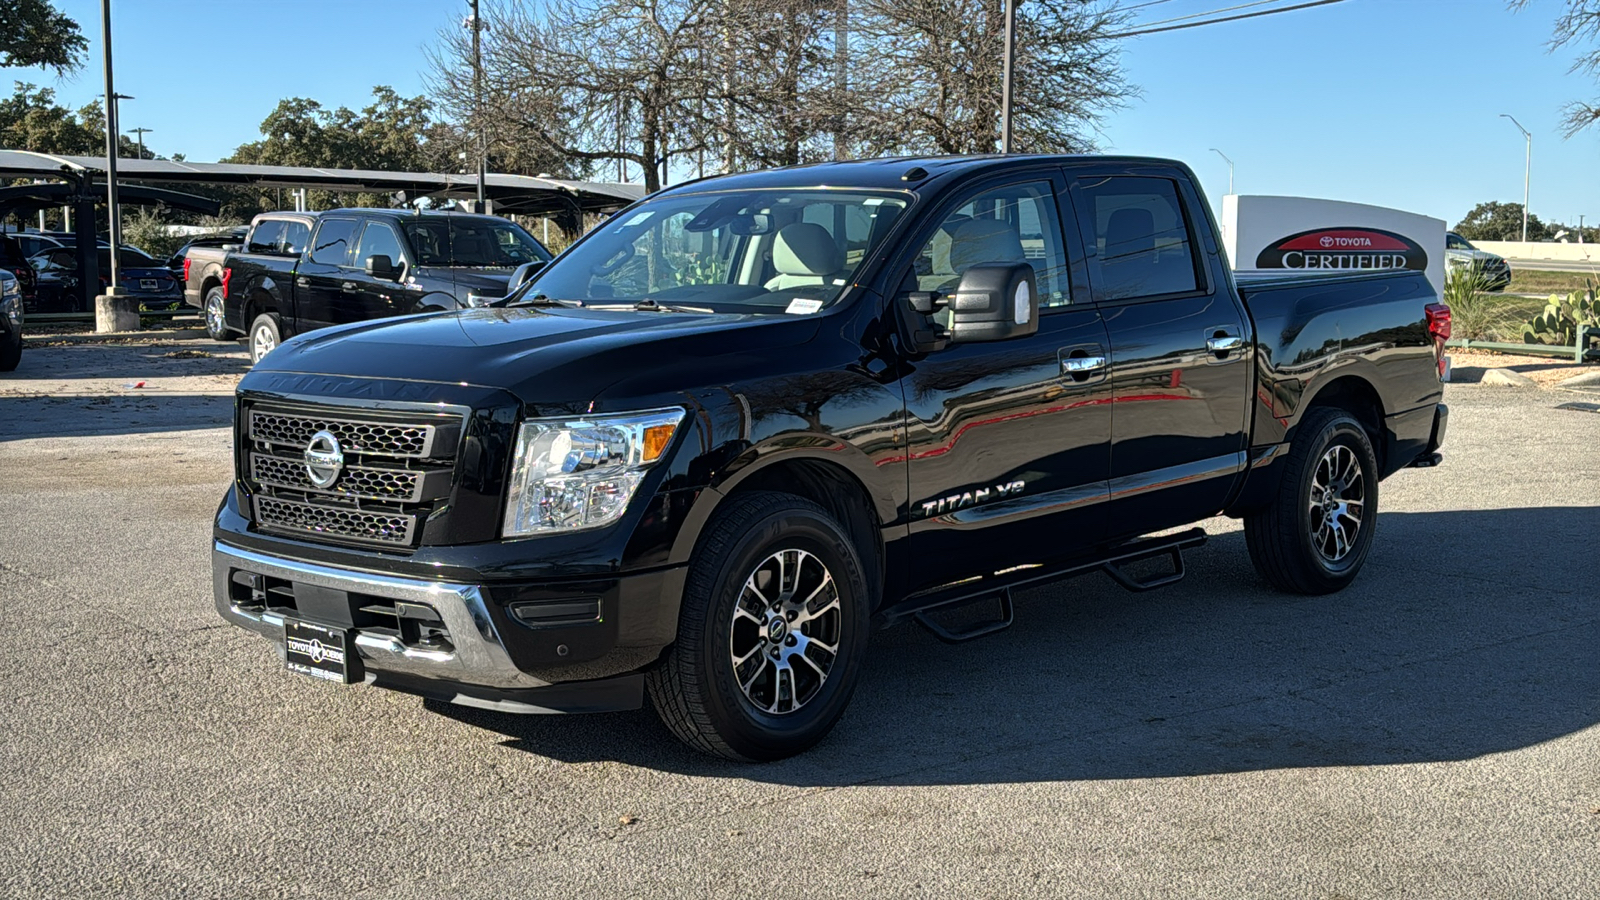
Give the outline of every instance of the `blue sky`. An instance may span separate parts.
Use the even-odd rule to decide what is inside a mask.
[[[1529,9],[1512,14],[1503,0],[1348,0],[1327,7],[1127,40],[1122,61],[1143,95],[1101,123],[1105,150],[1179,158],[1194,167],[1213,199],[1227,189],[1227,166],[1208,148],[1217,147],[1234,159],[1239,192],[1318,196],[1397,207],[1456,221],[1479,201],[1522,199],[1523,136],[1498,113],[1514,114],[1534,135],[1531,211],[1548,221],[1600,223],[1600,130],[1565,141],[1559,134],[1560,109],[1569,99],[1600,95],[1600,87],[1567,72],[1574,51],[1547,52],[1546,42],[1561,0],[1535,0]],[[138,98],[122,105],[122,126],[155,129],[146,139],[159,152],[210,162],[257,136],[259,122],[283,96],[308,96],[330,107],[365,105],[374,84],[388,84],[408,95],[424,92],[424,51],[441,28],[459,26],[466,0],[274,0],[270,5],[213,0],[112,0],[118,91]],[[46,71],[2,70],[0,77],[55,86],[64,102],[77,107],[101,91],[98,0],[56,0],[93,41],[93,61],[82,73],[59,83]],[[1146,22],[1234,5],[1242,0],[1166,0],[1136,13]]]

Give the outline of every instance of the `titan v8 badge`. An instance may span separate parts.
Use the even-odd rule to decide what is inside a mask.
[[[920,516],[925,517],[945,514],[994,500],[1020,495],[1025,490],[1025,482],[1019,480],[989,488],[983,488],[924,502],[920,506]]]

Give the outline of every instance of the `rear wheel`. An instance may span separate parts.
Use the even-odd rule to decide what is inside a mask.
[[[280,344],[282,340],[281,318],[275,313],[265,313],[256,317],[251,327],[248,340],[252,363],[257,363],[268,353]]]
[[[1364,427],[1344,410],[1327,408],[1311,410],[1297,429],[1297,435],[1287,458],[1278,497],[1269,507],[1245,516],[1245,531],[1249,552],[1258,572],[1278,589],[1304,594],[1324,594],[1341,590],[1354,580],[1368,555],[1375,531],[1378,496],[1378,470],[1375,455]]]
[[[221,341],[227,339],[228,331],[225,321],[225,301],[222,289],[215,286],[206,293],[203,308],[206,332],[212,340]]]
[[[649,673],[647,683],[652,701],[663,722],[684,742],[704,752],[742,761],[774,760],[802,752],[822,740],[842,716],[858,680],[867,643],[870,595],[855,548],[844,529],[822,507],[793,495],[762,492],[731,497],[701,539],[686,584],[677,639],[661,666]]]

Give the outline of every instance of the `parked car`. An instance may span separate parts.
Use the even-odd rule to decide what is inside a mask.
[[[1446,232],[1446,267],[1451,270],[1465,266],[1475,269],[1482,279],[1486,290],[1494,292],[1502,291],[1510,284],[1512,277],[1511,267],[1504,258],[1496,254],[1475,248],[1470,242],[1453,232]]]
[[[35,232],[15,232],[6,235],[15,241],[23,258],[27,259],[52,249],[63,246],[71,246],[56,238]]]
[[[214,293],[197,272],[198,261],[191,262],[188,283],[205,297],[208,329],[247,333],[252,360],[258,360],[290,335],[328,326],[413,313],[483,306],[505,295],[512,273],[520,266],[545,264],[552,255],[531,235],[512,221],[495,216],[429,211],[350,209],[311,214],[273,213],[256,217],[242,251],[226,254]],[[210,251],[196,251],[190,258],[209,258]],[[221,306],[221,323],[216,324],[215,307]],[[309,244],[302,244],[309,229]]]
[[[0,372],[14,371],[20,363],[24,344],[23,339],[24,309],[20,281],[9,269],[0,269]]]
[[[34,301],[36,277],[25,249],[32,243],[25,240],[29,235],[10,233],[0,233],[0,270],[11,274],[17,281],[23,304],[30,304]]]
[[[181,287],[161,263],[136,248],[124,246],[118,256],[120,288],[139,301],[142,310],[170,310],[178,308],[183,299]],[[57,248],[30,260],[37,275],[36,294],[37,308],[41,310],[66,309],[75,305],[81,293],[76,252],[74,248]],[[101,290],[110,283],[110,247],[100,247],[97,263]]]
[[[1274,275],[1236,284],[1207,201],[1188,166],[1154,159],[1014,155],[832,163],[710,178],[655,193],[593,230],[495,307],[343,325],[297,336],[265,356],[238,385],[235,477],[214,522],[213,583],[221,617],[271,640],[294,672],[511,712],[590,711],[639,707],[647,693],[667,726],[693,748],[745,761],[784,757],[816,744],[838,721],[864,674],[870,626],[916,620],[947,641],[966,640],[1010,625],[1012,588],[1066,575],[1102,571],[1135,591],[1175,582],[1203,531],[1171,532],[1221,513],[1244,518],[1245,541],[1260,575],[1284,592],[1323,595],[1351,584],[1372,549],[1380,481],[1405,467],[1437,464],[1448,421],[1440,379],[1450,316],[1422,271]],[[934,612],[983,601],[999,612],[961,628]],[[314,246],[361,241],[327,214]],[[1129,561],[1170,559],[1166,572],[1130,571]]]
[[[184,250],[179,276],[184,286],[184,297],[187,304],[201,310],[208,336],[215,340],[226,340],[235,329],[228,329],[226,321],[223,273],[228,254],[242,249],[254,254],[294,256],[302,252],[307,246],[317,213],[271,213],[258,215],[239,239],[217,243],[189,244]],[[264,222],[269,223],[258,230],[256,244],[249,244],[249,236],[253,227]]]

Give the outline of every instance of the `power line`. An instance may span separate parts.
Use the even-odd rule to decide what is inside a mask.
[[[1238,10],[1253,7],[1257,7],[1274,3],[1283,2],[1283,0],[1251,0],[1253,1],[1238,5],[1151,22],[1140,23],[1139,28],[1143,28],[1164,25],[1169,23],[1194,19]]]
[[[1312,1],[1274,9],[1258,11],[1202,21],[1155,28],[1148,28],[1105,35],[1104,39],[1117,39],[1192,28],[1270,15],[1333,4],[1345,0],[1312,0]]]
[[[1173,0],[1147,0],[1143,2],[1129,6],[1121,7],[1119,11],[1129,11],[1170,2]]]

